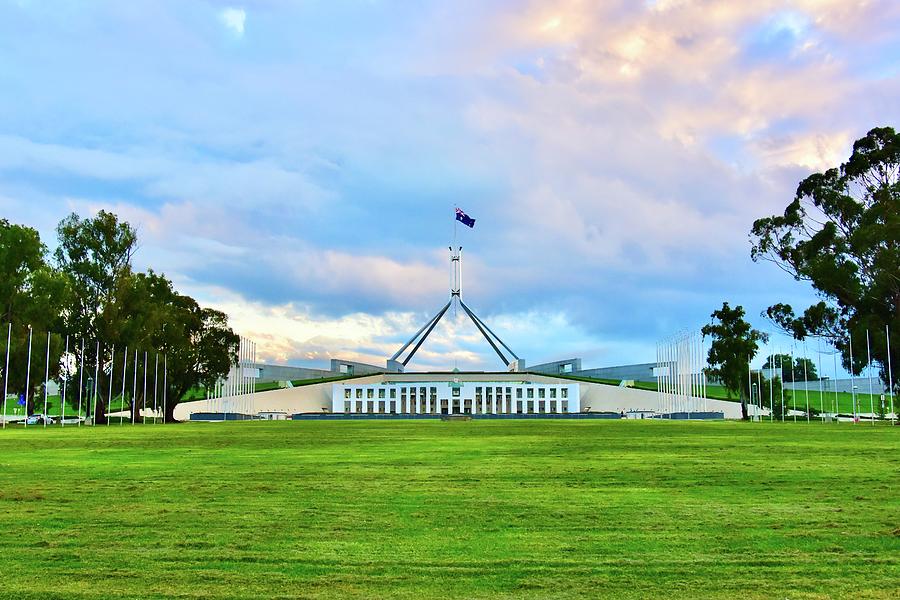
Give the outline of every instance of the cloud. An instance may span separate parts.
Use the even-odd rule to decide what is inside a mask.
[[[227,38],[245,33],[246,11],[217,3],[215,20],[202,4],[138,1],[58,14],[37,5],[0,10],[0,37],[9,41],[0,106],[0,201],[1,210],[48,233],[66,212],[111,208],[140,227],[139,266],[165,271],[186,292],[228,310],[241,330],[267,341],[273,360],[322,361],[332,355],[382,361],[446,299],[449,274],[445,247],[453,238],[452,208],[458,204],[479,220],[475,231],[460,231],[457,242],[465,246],[466,299],[530,362],[581,353],[605,364],[651,358],[654,339],[703,321],[723,299],[744,304],[751,317],[779,299],[801,304],[812,299],[811,290],[748,258],[747,232],[755,218],[783,210],[801,177],[845,159],[851,142],[871,127],[897,120],[900,4],[884,1],[651,2],[558,0],[454,5],[428,1],[398,9],[371,4],[252,2],[254,44],[237,47]],[[466,324],[447,324],[421,352],[421,365],[497,365],[491,351]]]
[[[242,8],[234,8],[230,7],[222,10],[219,16],[221,21],[225,27],[233,31],[236,36],[241,37],[244,35],[246,16],[246,11]]]

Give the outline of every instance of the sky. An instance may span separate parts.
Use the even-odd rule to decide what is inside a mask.
[[[591,367],[655,360],[656,342],[681,330],[699,328],[723,301],[743,305],[755,327],[773,331],[760,312],[779,301],[804,307],[817,300],[812,290],[770,264],[751,262],[748,234],[754,219],[784,211],[802,178],[846,160],[853,142],[875,126],[896,126],[900,109],[900,3],[892,0],[698,1],[511,1],[252,0],[244,2],[0,0],[0,217],[35,227],[52,248],[56,223],[72,211],[88,216],[106,208],[136,226],[141,240],[134,266],[162,272],[201,303],[227,312],[236,331],[257,341],[261,358],[272,363],[325,366],[332,357],[381,364],[448,298],[455,206],[477,219],[475,229],[458,228],[455,242],[464,247],[465,301],[529,364],[578,356]],[[410,369],[500,369],[502,364],[461,313],[441,324],[410,364]]]

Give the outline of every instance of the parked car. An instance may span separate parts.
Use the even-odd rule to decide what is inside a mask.
[[[27,417],[26,424],[31,425],[43,425],[46,420],[46,424],[54,424],[55,420],[51,417],[47,416],[46,418],[43,414],[34,414]]]

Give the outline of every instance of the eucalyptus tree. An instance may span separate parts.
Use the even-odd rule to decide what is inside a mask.
[[[724,302],[721,308],[711,314],[713,321],[702,328],[703,335],[710,337],[712,341],[708,352],[707,361],[709,365],[706,369],[707,375],[722,382],[728,391],[740,397],[742,408],[742,417],[746,420],[749,416],[747,403],[750,393],[748,375],[752,358],[756,356],[760,342],[767,341],[767,335],[754,329],[745,319],[745,312],[742,306],[730,307],[728,302]]]
[[[810,175],[799,184],[795,197],[782,214],[759,219],[752,225],[751,236],[753,261],[770,260],[797,280],[808,282],[822,299],[799,314],[788,304],[775,304],[766,311],[770,319],[799,340],[812,335],[824,337],[841,352],[844,367],[859,374],[868,364],[867,347],[861,341],[870,330],[872,361],[881,366],[882,379],[887,382],[886,366],[888,357],[885,329],[890,328],[891,364],[900,364],[900,135],[891,127],[874,128],[854,143],[851,157],[838,167]],[[851,362],[849,339],[856,339]]]

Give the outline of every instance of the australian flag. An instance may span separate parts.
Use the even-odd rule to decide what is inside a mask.
[[[465,225],[473,229],[475,224],[475,219],[469,216],[459,208],[456,208],[456,220],[461,222]]]

